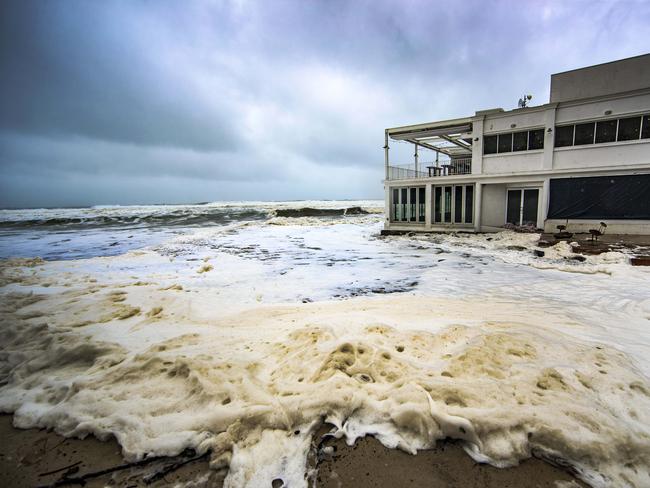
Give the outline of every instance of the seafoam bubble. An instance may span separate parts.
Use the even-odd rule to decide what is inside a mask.
[[[210,450],[213,466],[229,465],[226,486],[258,486],[279,479],[292,486],[306,486],[305,469],[311,435],[323,420],[338,427],[334,434],[353,440],[371,433],[387,446],[413,453],[431,447],[441,438],[460,439],[475,459],[506,467],[539,452],[571,464],[581,477],[596,486],[647,486],[650,457],[650,384],[624,353],[608,345],[580,339],[561,332],[569,321],[560,313],[539,303],[528,306],[527,313],[517,313],[518,304],[411,296],[351,300],[307,305],[257,306],[226,315],[207,300],[210,290],[199,296],[163,287],[149,276],[143,285],[118,288],[128,292],[128,304],[147,311],[161,306],[166,312],[153,321],[144,314],[113,318],[78,329],[65,327],[73,316],[109,316],[123,305],[111,291],[66,292],[24,301],[17,294],[2,316],[4,386],[0,400],[0,409],[14,412],[17,425],[24,427],[51,427],[66,435],[115,436],[128,459],[141,459],[145,454],[174,455],[191,446],[200,453]],[[49,314],[50,326],[28,312],[58,310],[67,303],[61,314]],[[112,334],[123,339],[123,346],[104,340]],[[66,303],[73,294],[77,301]]]

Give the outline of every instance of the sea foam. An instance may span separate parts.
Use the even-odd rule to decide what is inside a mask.
[[[650,302],[641,286],[648,284],[648,272],[627,265],[624,254],[571,263],[561,245],[540,259],[529,252],[535,245],[531,237],[507,233],[490,237],[376,238],[371,224],[330,226],[246,226],[229,232],[201,231],[173,239],[161,247],[118,256],[68,262],[29,260],[3,261],[0,372],[6,384],[1,388],[0,409],[13,413],[18,427],[49,427],[66,436],[115,436],[128,459],[141,459],[145,454],[174,455],[188,447],[211,454],[212,467],[229,467],[226,486],[267,486],[278,477],[291,486],[306,486],[306,462],[312,434],[323,422],[332,425],[332,435],[353,440],[372,434],[385,445],[414,453],[444,438],[460,439],[471,457],[498,466],[509,466],[533,455],[570,466],[591,486],[648,486],[650,458],[650,396],[647,324]],[[348,276],[390,282],[412,268],[419,270],[410,292],[332,300]],[[606,271],[591,275],[566,273],[565,266]],[[296,303],[307,294],[315,303]],[[213,269],[198,273],[208,262]]]

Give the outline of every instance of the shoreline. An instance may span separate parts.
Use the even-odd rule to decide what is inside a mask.
[[[314,435],[311,464],[315,487],[347,487],[408,486],[412,487],[519,488],[577,488],[586,486],[566,471],[539,459],[531,458],[512,468],[499,468],[474,462],[463,450],[459,443],[451,441],[439,442],[434,449],[420,451],[414,456],[396,449],[388,449],[371,437],[362,438],[353,446],[347,446],[344,441],[322,436],[326,431],[322,428]],[[121,456],[121,449],[115,439],[100,441],[92,436],[83,439],[65,438],[53,432],[42,429],[19,429],[12,426],[13,414],[1,414],[0,419],[0,435],[5,441],[0,447],[0,485],[14,488],[41,486],[74,486],[80,483],[61,483],[65,475],[70,479],[82,479],[90,473],[113,470],[102,475],[83,479],[88,487],[115,486],[149,487],[178,486],[222,486],[227,470],[214,471],[209,468],[208,456],[194,456],[190,453],[173,458],[157,458],[148,462],[127,464]],[[271,486],[283,486],[277,479]],[[123,469],[115,469],[126,465],[130,467]]]

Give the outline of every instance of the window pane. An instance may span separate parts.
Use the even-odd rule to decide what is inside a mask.
[[[452,186],[448,186],[444,188],[444,223],[451,223],[451,217],[452,197],[451,193],[452,193]]]
[[[528,142],[528,132],[526,131],[524,132],[520,132],[514,133],[513,140],[513,151],[523,151],[527,150]]]
[[[463,186],[455,186],[454,189],[455,194],[454,195],[454,223],[462,223],[462,206],[463,202],[462,193]]]
[[[466,186],[465,197],[465,223],[472,223],[473,217],[473,186]]]
[[[393,189],[392,194],[392,220],[395,221],[399,220],[400,216],[399,215],[399,190],[397,189]]]
[[[578,124],[575,127],[575,136],[574,145],[580,145],[593,144],[594,142],[595,123],[591,122],[592,123]]]
[[[574,125],[568,126],[561,126],[555,128],[555,147],[564,147],[573,145],[573,135]]]
[[[410,188],[409,213],[409,221],[416,221],[416,206],[417,202],[416,201],[417,189],[415,188]]]
[[[539,149],[543,149],[544,145],[544,129],[538,129],[536,130],[529,131],[529,142],[528,149],[531,150]]]
[[[643,117],[643,124],[641,138],[650,138],[650,115],[647,115]]]
[[[537,189],[528,189],[524,191],[522,218],[522,225],[537,225],[537,216],[538,208],[539,190]]]
[[[507,134],[498,134],[498,153],[504,153],[512,151],[512,132]]]
[[[596,127],[596,143],[614,142],[616,138],[617,120],[611,120],[607,121],[601,121],[597,122]]]
[[[493,135],[489,136],[485,136],[484,139],[484,145],[483,150],[484,154],[493,154],[497,153],[497,137],[496,135]]]
[[[420,187],[418,191],[418,221],[420,222],[424,222],[425,220],[425,189],[424,187]]]
[[[621,141],[630,140],[634,140],[639,139],[641,120],[641,116],[637,117],[633,117],[629,118],[619,119],[618,140]]]
[[[520,225],[521,198],[521,194],[522,190],[507,190],[507,202],[506,221],[511,224]]]
[[[434,222],[441,222],[442,218],[441,211],[442,213],[442,187],[435,187],[434,198]]]
[[[401,192],[401,198],[400,207],[401,207],[400,211],[401,221],[406,221],[407,219],[407,189],[402,187]]]

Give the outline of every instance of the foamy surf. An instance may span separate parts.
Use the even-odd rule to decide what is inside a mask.
[[[535,257],[532,237],[509,232],[493,236],[376,237],[377,223],[345,222],[335,225],[270,225],[263,223],[185,233],[151,249],[118,256],[64,262],[27,260],[2,263],[2,386],[0,409],[13,413],[18,427],[51,427],[65,435],[115,436],[130,460],[149,455],[175,455],[190,446],[199,453],[210,452],[213,467],[229,466],[226,486],[267,486],[278,477],[290,486],[307,486],[307,455],[311,436],[323,421],[334,426],[333,434],[349,441],[371,433],[387,446],[414,453],[448,437],[461,440],[472,458],[506,467],[533,455],[571,466],[591,486],[648,486],[650,482],[650,397],[647,324],[650,313],[647,271],[629,266],[624,255],[572,262],[569,249],[561,246]],[[565,266],[608,273],[584,274],[566,273]],[[410,279],[391,289],[397,279]]]

